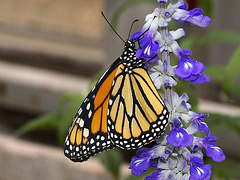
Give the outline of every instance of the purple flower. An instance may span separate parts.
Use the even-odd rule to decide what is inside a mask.
[[[190,159],[191,164],[190,167],[190,176],[189,180],[209,180],[211,175],[211,165],[205,165],[203,164],[203,160],[197,157],[192,156]]]
[[[131,161],[129,169],[131,169],[132,174],[137,175],[135,176],[140,176],[144,173],[146,172],[150,165],[151,161],[152,160],[148,157],[139,157],[133,156],[132,160]]]
[[[166,34],[164,38],[162,38],[161,34],[156,33],[156,35],[155,39],[158,40],[160,47],[160,53],[164,51],[172,52],[176,55],[177,55],[179,50],[181,49],[177,41],[175,41],[181,38],[181,37],[185,36],[185,31],[181,28],[178,29],[174,31],[170,31]]]
[[[160,48],[157,42],[156,42],[152,39],[154,38],[149,35],[148,35],[143,36],[139,41],[139,47],[136,52],[136,56],[137,58],[141,58],[146,61],[150,62],[154,62],[159,60],[159,56],[158,58],[157,54],[160,49]]]
[[[191,51],[186,49],[182,50],[179,50],[179,60],[178,65],[175,70],[176,75],[186,81],[190,81],[195,84],[200,84],[204,82],[208,82],[210,81],[210,77],[209,76],[205,74],[200,74],[203,73],[205,71],[205,67],[202,63],[195,60],[189,59],[191,58],[187,57],[191,55]]]
[[[199,26],[203,28],[207,27],[211,22],[211,19],[207,16],[203,16],[202,13],[203,13],[202,9],[198,8],[193,9],[189,11],[184,10],[179,8],[176,12],[177,15],[173,15],[173,20],[175,20],[177,22],[183,22],[187,24],[195,25]]]
[[[161,4],[166,4],[168,0],[158,0],[158,3]]]
[[[210,132],[209,133],[209,129],[208,125],[200,118],[205,118],[209,117],[209,114],[198,113],[194,113],[193,118],[192,117],[191,121],[198,124],[198,128],[200,132],[204,132],[205,130],[205,134],[208,136]]]
[[[191,120],[193,112],[189,111],[189,110],[191,107],[192,106],[188,103],[187,102],[189,98],[188,97],[186,93],[183,93],[179,98],[179,95],[175,92],[173,90],[172,95],[172,101],[173,103],[172,107],[168,102],[165,102],[165,103],[167,107],[170,112],[173,111],[172,118],[168,121],[171,122],[176,118],[181,118],[179,119],[186,121],[184,122],[188,123],[190,119]]]
[[[183,22],[187,24],[195,25],[199,26],[203,28],[207,27],[211,22],[211,19],[207,16],[203,16],[203,12],[200,8],[196,8],[189,11],[187,11],[188,7],[188,5],[182,0],[173,0],[175,1],[171,1],[167,7],[167,9],[161,13],[160,24],[161,27],[166,27],[171,20],[173,20],[180,23]]]
[[[158,61],[150,64],[152,65],[152,66],[149,71],[151,72],[150,76],[156,88],[159,89],[163,86],[171,86],[171,87],[176,85],[177,83],[174,76],[175,75],[174,71],[175,67],[171,67],[170,64],[169,66],[166,60],[162,62],[161,60]]]
[[[173,122],[174,126],[170,133],[169,134],[166,139],[167,139],[168,143],[172,145],[173,146],[177,147],[181,146],[186,147],[192,144],[193,140],[193,136],[188,134],[181,126],[181,122],[179,120],[175,119]]]
[[[137,151],[135,156],[131,160],[130,168],[133,174],[139,176],[146,172],[149,167],[157,169],[156,171],[144,179],[149,180],[181,180],[185,179],[196,180],[206,180],[210,179],[211,173],[211,165],[204,165],[203,160],[203,154],[202,149],[204,148],[208,157],[212,157],[214,161],[220,162],[224,160],[225,156],[222,150],[217,146],[213,144],[217,139],[215,137],[211,137],[211,133],[207,124],[202,119],[206,118],[210,115],[206,114],[196,113],[190,110],[191,106],[188,102],[189,98],[185,92],[180,96],[171,88],[177,84],[177,81],[182,80],[189,81],[195,84],[199,84],[210,81],[210,77],[204,73],[205,67],[202,63],[189,58],[192,55],[190,50],[181,48],[177,41],[179,39],[185,35],[185,31],[181,28],[174,31],[169,31],[168,25],[171,20],[178,22],[194,25],[202,27],[206,27],[211,23],[211,19],[203,14],[202,10],[198,8],[188,11],[188,5],[182,0],[157,0],[160,5],[155,9],[153,13],[147,15],[145,19],[146,22],[141,30],[135,33],[131,37],[131,41],[137,41],[139,46],[136,52],[136,57],[152,63],[146,63],[145,68],[150,71],[150,76],[156,88],[159,89],[165,85],[165,91],[166,99],[163,100],[169,112],[169,125],[170,131],[169,135],[164,135],[156,139],[156,145],[151,148],[142,148]],[[175,54],[179,59],[178,66],[171,66],[171,53]],[[200,133],[207,136],[206,138],[198,137]],[[158,60],[160,56],[162,60]]]
[[[146,61],[150,62],[154,62],[160,59],[159,58],[157,55],[160,49],[158,41],[155,41],[154,39],[157,32],[158,26],[158,18],[156,18],[156,12],[153,13],[148,15],[147,15],[145,24],[141,30],[135,33],[131,36],[131,40],[133,41],[137,41],[138,39],[139,44],[139,48],[137,49],[136,56],[137,58],[141,58]]]
[[[217,146],[213,144],[212,143],[218,140],[217,139],[216,137],[205,137],[207,138],[203,138],[201,142],[202,142],[204,149],[205,147],[206,154],[208,157],[212,157],[213,160],[217,162],[222,162],[226,157],[222,150]]]
[[[154,146],[153,148],[142,148],[138,150],[137,149],[136,155],[138,156],[134,156],[131,161],[129,169],[131,169],[132,174],[137,175],[135,176],[140,176],[144,173],[146,172],[146,171],[149,167],[151,163],[151,160],[157,158],[159,153],[163,152],[163,147]]]

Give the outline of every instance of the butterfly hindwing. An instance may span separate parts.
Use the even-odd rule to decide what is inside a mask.
[[[110,149],[114,147],[114,145],[110,139],[107,130],[107,113],[108,105],[112,83],[115,77],[116,72],[120,63],[118,58],[108,69],[102,76],[90,92],[83,102],[78,111],[69,129],[64,145],[64,151],[65,155],[73,161],[77,162],[81,162],[86,160],[92,156],[96,154],[105,150]]]
[[[168,112],[163,102],[144,67],[133,66],[130,73],[125,71],[126,67],[122,67],[120,72],[116,76],[110,98],[109,108],[108,129],[110,137],[115,144],[119,147],[126,149],[133,149],[138,148],[144,145],[149,143],[161,135],[164,131],[165,127],[167,123],[168,116]]]

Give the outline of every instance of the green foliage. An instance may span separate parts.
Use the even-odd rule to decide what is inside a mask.
[[[38,117],[33,119],[21,127],[12,134],[16,136],[21,136],[27,133],[34,131],[47,130],[51,129],[52,130],[56,130],[57,134],[57,138],[60,145],[63,146],[63,143],[68,129],[76,112],[79,107],[85,96],[84,96],[80,94],[67,94],[62,96],[59,100],[56,110],[56,112],[42,115]]]
[[[121,153],[116,149],[111,150],[107,151],[106,151],[102,153],[98,154],[98,157],[100,161],[109,172],[111,173],[115,180],[120,180],[121,176],[121,166],[123,162],[123,157]]]
[[[211,179],[216,180],[239,180],[240,176],[240,170],[239,172],[240,166],[240,165],[239,161],[231,159],[232,158],[227,158],[227,159],[220,163],[214,161],[210,159],[209,158],[206,162],[206,164],[211,164],[214,170],[213,172],[212,170],[212,175]]]
[[[240,85],[236,82],[238,76],[239,78],[240,74],[240,44],[232,56],[229,60],[228,64],[224,66],[211,66],[207,68],[206,73],[210,75],[212,80],[218,82],[221,86],[223,91],[231,101],[236,102],[240,99]]]
[[[37,117],[33,119],[28,123],[27,123],[24,125],[19,129],[14,132],[13,135],[18,136],[20,136],[29,132],[40,130],[44,130],[49,129],[47,130],[54,129],[56,126],[57,122],[55,120],[55,114],[48,114],[44,115]]]
[[[229,62],[226,67],[225,67],[223,80],[222,85],[224,92],[230,97],[233,92],[232,90],[236,88],[239,90],[240,90],[240,85],[237,85],[236,79],[240,74],[240,44],[237,49],[235,51],[233,55],[230,59]],[[239,99],[240,99],[240,91],[235,91],[235,92]]]
[[[148,167],[148,169],[143,175],[139,176],[132,175],[132,174],[127,177],[126,180],[143,180],[146,176],[150,175],[156,171],[157,170],[150,167],[149,169]]]
[[[225,115],[218,113],[211,113],[209,117],[205,120],[206,122],[209,126],[212,132],[221,131],[221,129],[226,128],[232,129],[234,131],[240,136],[240,117],[236,116],[238,117],[233,116]]]
[[[240,33],[229,30],[215,30],[210,32],[205,34],[205,35],[197,39],[199,40],[197,44],[198,48],[199,48],[203,47],[212,43],[220,42],[229,43],[240,43]]]
[[[200,7],[203,9],[204,13],[204,15],[211,17],[214,17],[212,16],[213,14],[213,10],[214,4],[213,0],[199,0]]]

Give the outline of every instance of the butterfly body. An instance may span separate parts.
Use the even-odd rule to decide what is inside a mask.
[[[106,71],[101,77],[86,98],[80,107],[69,129],[64,146],[64,152],[67,157],[76,162],[81,162],[100,152],[117,146],[123,149],[135,149],[151,142],[162,134],[168,121],[168,112],[161,98],[153,84],[146,69],[144,67],[145,63],[142,59],[136,58],[135,42],[129,40],[125,43],[125,47],[122,54]]]

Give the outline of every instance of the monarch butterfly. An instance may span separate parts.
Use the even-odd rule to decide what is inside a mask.
[[[144,66],[146,64],[142,59],[136,58],[136,50],[134,41],[128,40],[125,44],[124,50],[122,54],[105,72],[101,77],[83,102],[75,116],[71,125],[68,131],[64,145],[64,150],[65,156],[75,162],[82,162],[87,160],[94,155],[105,150],[111,149],[117,146],[123,149],[134,149],[139,148],[149,143],[158,137],[163,133],[168,120],[169,113],[163,101],[150,78],[148,73]]]

